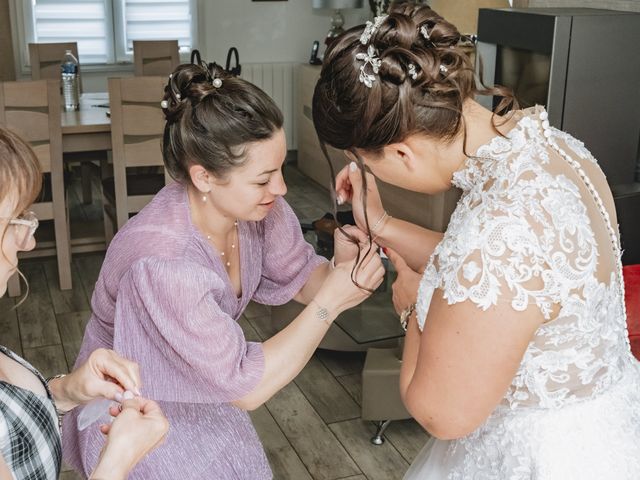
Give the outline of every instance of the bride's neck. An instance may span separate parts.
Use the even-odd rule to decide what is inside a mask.
[[[463,111],[464,127],[466,127],[466,143],[464,146],[464,152],[469,155],[473,155],[481,146],[486,144],[498,135],[507,133],[513,126],[513,120],[508,117],[506,123],[504,118],[497,115],[493,116],[492,112],[484,107],[474,100],[468,98],[463,105]],[[460,138],[460,144],[462,148],[463,136],[461,133]]]

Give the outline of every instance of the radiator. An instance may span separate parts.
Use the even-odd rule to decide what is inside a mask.
[[[256,85],[266,92],[275,102],[282,111],[284,118],[284,128],[286,135],[288,151],[297,149],[297,137],[295,117],[295,104],[297,96],[297,80],[296,82],[297,63],[250,63],[242,65],[241,77],[246,80]]]

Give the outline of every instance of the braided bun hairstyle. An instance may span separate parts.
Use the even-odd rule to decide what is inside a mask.
[[[189,167],[195,164],[200,165],[219,178],[224,178],[232,169],[241,165],[246,161],[246,145],[255,142],[270,139],[283,125],[282,113],[272,99],[258,87],[242,79],[233,76],[214,63],[211,68],[204,64],[181,64],[169,77],[162,104],[166,120],[162,147],[165,166],[172,177],[177,181],[190,181]]]
[[[352,28],[336,39],[326,53],[320,77],[314,92],[313,103],[313,119],[320,142],[344,150],[360,149],[377,153],[386,145],[404,140],[409,135],[419,133],[438,139],[453,139],[463,129],[462,109],[464,101],[478,93],[504,97],[495,113],[505,112],[518,106],[510,90],[500,87],[479,90],[476,86],[476,76],[469,55],[458,46],[464,38],[454,26],[426,5],[419,5],[412,1],[393,2],[386,18],[380,19],[373,31],[363,25]],[[375,52],[376,71],[371,63],[365,65],[364,57],[371,51]],[[370,86],[360,78],[365,73],[371,76]]]

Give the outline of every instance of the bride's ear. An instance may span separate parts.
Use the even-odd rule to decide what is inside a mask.
[[[403,165],[405,169],[412,173],[414,173],[416,169],[416,157],[415,153],[409,144],[405,142],[399,142],[385,146],[383,150],[384,158],[397,162]]]

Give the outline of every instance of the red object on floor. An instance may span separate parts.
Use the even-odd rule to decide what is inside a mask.
[[[627,324],[631,347],[632,352],[636,358],[640,360],[640,264],[635,265],[628,265],[623,267],[623,274],[625,286],[625,299],[627,314]]]

